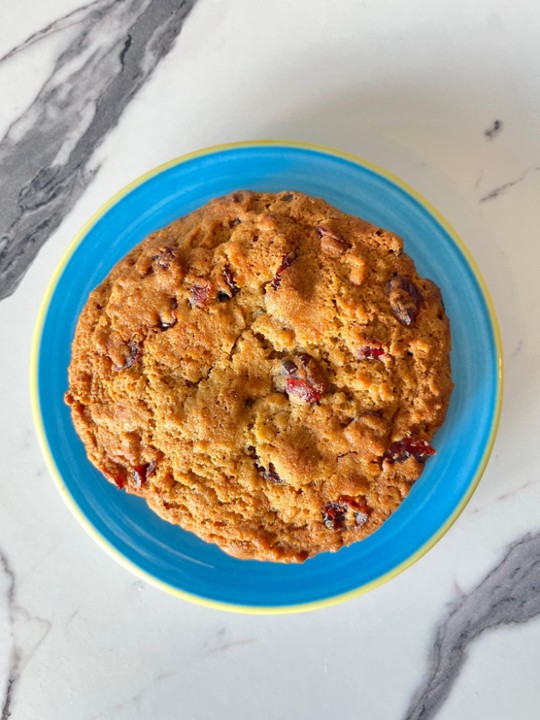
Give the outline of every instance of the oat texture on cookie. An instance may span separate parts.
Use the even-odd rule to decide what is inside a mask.
[[[334,551],[370,535],[400,506],[434,450],[433,436],[444,420],[452,388],[449,359],[450,331],[439,289],[429,280],[419,276],[398,235],[336,209],[321,199],[292,191],[271,194],[240,191],[214,201],[149,236],[116,265],[107,278],[90,295],[75,332],[66,399],[90,460],[118,488],[143,497],[156,514],[239,558],[299,563],[323,551]]]

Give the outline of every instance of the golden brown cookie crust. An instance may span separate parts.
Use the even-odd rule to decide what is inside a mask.
[[[237,557],[288,562],[302,561],[322,551],[335,551],[374,532],[403,501],[432,451],[429,443],[443,422],[452,389],[449,359],[450,333],[439,289],[429,280],[419,277],[398,236],[340,211],[321,200],[298,192],[262,193],[240,191],[214,201],[148,237],[117,264],[106,279],[90,295],[76,328],[66,401],[71,405],[73,420],[92,463],[115,485],[142,497],[161,516]]]

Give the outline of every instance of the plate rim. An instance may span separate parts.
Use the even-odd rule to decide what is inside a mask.
[[[458,518],[470,500],[486,468],[494,446],[501,415],[504,381],[504,364],[502,338],[491,294],[476,262],[464,242],[446,218],[421,194],[395,174],[357,155],[315,143],[263,139],[219,144],[178,156],[153,168],[126,185],[105,202],[85,223],[65,250],[49,281],[38,311],[32,340],[30,362],[30,393],[33,418],[42,452],[48,469],[61,496],[84,529],[112,558],[132,573],[154,586],[184,600],[209,608],[239,613],[264,615],[303,612],[332,606],[360,596],[383,585],[410,567],[428,552],[446,533]],[[115,205],[130,192],[153,177],[173,167],[207,155],[244,148],[257,148],[262,147],[279,147],[313,151],[349,161],[388,180],[417,201],[443,228],[464,256],[477,282],[486,304],[495,346],[497,371],[494,410],[488,437],[482,457],[466,491],[461,500],[440,528],[414,553],[386,573],[354,589],[328,598],[286,605],[266,606],[232,603],[211,599],[181,589],[152,575],[120,552],[98,531],[78,506],[65,483],[57,466],[46,434],[41,407],[39,387],[39,364],[41,343],[45,321],[53,294],[67,264],[92,227]]]

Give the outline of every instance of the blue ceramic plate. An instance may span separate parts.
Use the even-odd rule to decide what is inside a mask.
[[[429,204],[400,180],[362,160],[320,147],[282,143],[262,142],[217,147],[183,157],[148,173],[114,197],[87,225],[74,242],[52,280],[37,324],[32,361],[32,383],[35,420],[48,463],[61,493],[80,520],[105,549],[139,575],[179,596],[215,607],[252,612],[284,612],[324,606],[367,591],[398,574],[434,545],[464,508],[483,472],[494,440],[500,408],[501,388],[501,345],[491,301],[474,262],[455,233]],[[430,277],[442,288],[453,336],[452,364],[455,386],[445,426],[436,436],[437,453],[401,507],[372,537],[334,554],[324,553],[300,566],[237,560],[190,534],[157,518],[142,500],[118,491],[91,466],[62,399],[67,386],[67,370],[76,321],[89,293],[108,273],[113,265],[148,234],[214,198],[240,188],[267,191],[293,189],[320,196],[347,213],[355,214],[401,235],[421,274]]]

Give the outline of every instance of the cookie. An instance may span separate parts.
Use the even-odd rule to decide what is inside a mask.
[[[299,563],[323,551],[336,551],[373,533],[400,505],[433,453],[432,438],[444,420],[452,388],[449,358],[450,331],[439,289],[430,280],[420,277],[398,236],[300,192],[262,193],[240,191],[212,202],[154,233],[126,255],[90,295],[78,321],[73,345],[66,399],[90,460],[117,488],[142,497],[157,514],[239,558]]]

